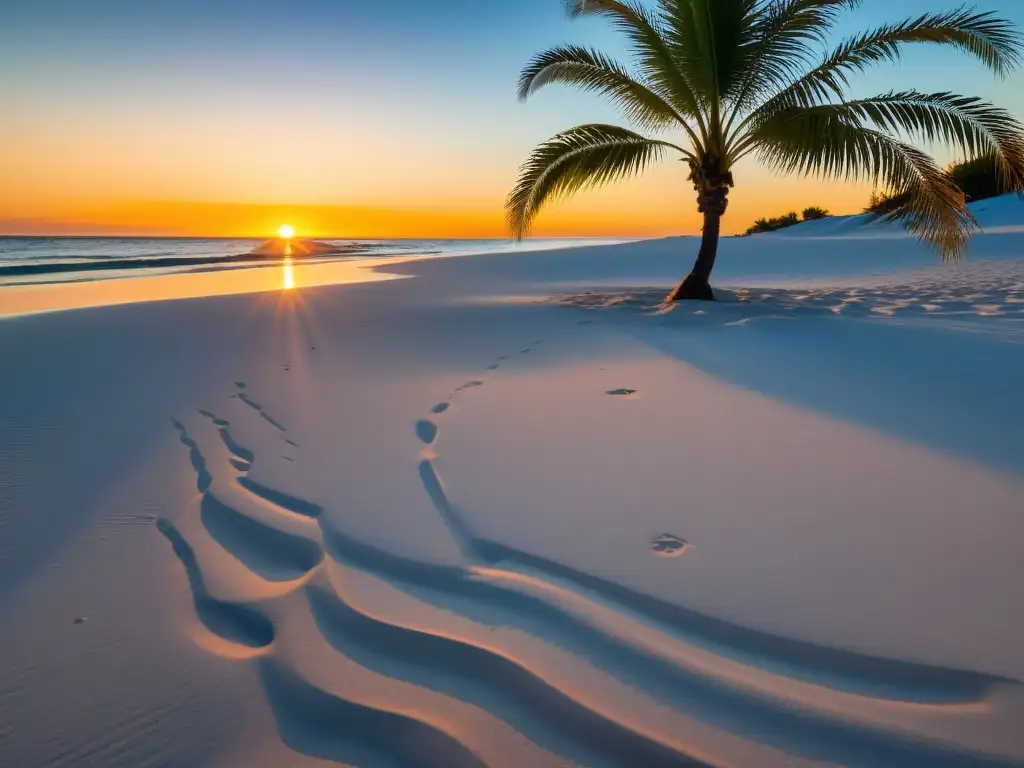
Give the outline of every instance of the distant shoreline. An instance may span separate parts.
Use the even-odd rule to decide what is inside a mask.
[[[348,239],[331,241],[294,239],[290,255],[278,240],[229,238],[170,238],[61,236],[57,237],[0,235],[0,288],[56,282],[80,282],[150,275],[280,267],[289,256],[295,265],[319,265],[376,258],[400,259],[412,256],[439,257],[473,255],[510,251],[521,252],[615,244],[622,241],[604,239],[538,238],[519,243],[504,239],[417,240],[409,239],[353,241]]]
[[[131,260],[127,259],[93,260],[86,262],[59,262],[55,263],[37,262],[30,262],[22,265],[0,266],[0,277],[113,270],[126,270],[146,268],[152,269],[239,263],[253,261],[255,257],[250,254],[201,258],[179,257],[149,258]]]
[[[264,264],[270,266],[279,264],[284,257],[276,254],[266,255],[250,251],[250,253],[221,256],[191,257],[186,256],[148,257],[133,259],[95,259],[77,262],[28,262],[24,264],[0,266],[0,278],[6,277],[115,270],[153,269],[169,269],[179,267],[201,267],[238,264],[257,266]],[[305,261],[311,259],[350,256],[373,256],[373,247],[354,248],[340,248],[318,254],[296,255],[296,259]]]

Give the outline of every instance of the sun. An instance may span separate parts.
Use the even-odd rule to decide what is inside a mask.
[[[295,233],[295,229],[292,225],[288,224],[283,224],[278,228],[277,233],[281,238],[286,239],[290,239],[294,237]]]

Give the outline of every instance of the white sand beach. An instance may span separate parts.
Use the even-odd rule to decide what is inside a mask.
[[[889,227],[834,217],[770,235],[723,239],[716,274],[721,302],[657,306],[693,261],[695,237],[592,248],[382,263],[371,269],[399,279],[317,286],[316,267],[296,267],[286,291],[279,270],[265,269],[238,294],[120,302],[82,294],[105,285],[48,287],[81,308],[47,313],[11,288],[0,335],[0,766],[662,766],[1024,766],[1024,203],[1011,195],[973,206],[983,228],[964,263],[943,267],[931,251]]]

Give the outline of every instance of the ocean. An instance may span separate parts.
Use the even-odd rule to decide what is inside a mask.
[[[250,255],[266,239],[102,237],[36,237],[0,236],[0,286],[94,280],[149,275],[273,266],[278,265],[280,260]],[[518,244],[506,239],[442,240],[369,240],[324,239],[320,241],[345,247],[345,254],[302,258],[303,264],[390,257],[427,256],[445,257],[499,252],[543,250],[620,242],[624,240],[594,239],[531,239]]]

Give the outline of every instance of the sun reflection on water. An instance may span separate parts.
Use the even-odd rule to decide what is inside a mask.
[[[286,242],[285,249],[285,254],[283,264],[283,290],[291,290],[295,288],[295,282],[291,244],[290,242]]]
[[[304,260],[297,264],[291,256],[279,265],[269,261],[263,267],[256,267],[163,275],[145,275],[73,282],[0,286],[0,319],[5,317],[80,308],[252,293],[271,292],[294,299],[298,298],[297,283],[307,287],[361,283],[395,279],[400,276],[372,270],[401,263],[393,257],[378,259],[316,263]],[[413,257],[400,260],[406,262],[420,260]]]

